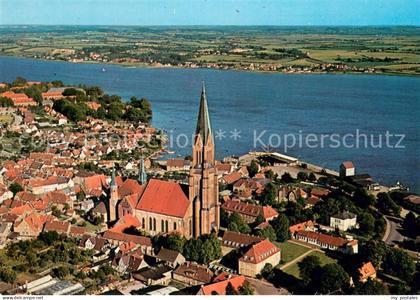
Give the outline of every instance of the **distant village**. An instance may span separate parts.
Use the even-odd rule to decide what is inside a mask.
[[[150,125],[146,116],[151,113],[148,101],[134,98],[126,104],[94,87],[68,86],[61,82],[36,82],[21,78],[13,83],[0,83],[0,122],[2,141],[0,148],[0,294],[63,295],[87,294],[164,295],[262,295],[315,294],[418,293],[420,279],[419,268],[420,197],[399,184],[391,187],[382,186],[367,174],[359,174],[351,161],[342,162],[337,171],[325,169],[276,152],[254,152],[216,160],[205,86],[202,87],[195,138],[191,156],[167,159],[163,132]],[[259,70],[267,67],[253,66]]]

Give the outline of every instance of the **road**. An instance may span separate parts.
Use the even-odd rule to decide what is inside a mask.
[[[384,235],[382,239],[386,244],[391,245],[395,245],[397,241],[398,242],[402,241],[405,237],[399,233],[398,229],[400,229],[399,220],[397,218],[389,216],[384,216],[384,217],[386,221],[386,230]]]

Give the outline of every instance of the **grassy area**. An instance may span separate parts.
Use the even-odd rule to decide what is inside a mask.
[[[327,264],[336,262],[336,260],[327,256],[325,253],[315,251],[311,253],[307,256],[313,255],[314,256],[319,257],[320,261],[322,266]],[[296,277],[296,278],[300,278],[298,264],[297,262],[289,266],[283,270],[284,272]]]
[[[303,246],[292,243],[289,241],[285,241],[287,242],[280,243],[276,243],[277,246],[281,249],[281,253],[282,261],[280,265],[284,264],[290,261],[311,250],[312,249]]]

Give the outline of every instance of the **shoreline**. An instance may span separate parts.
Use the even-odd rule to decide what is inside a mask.
[[[314,72],[294,72],[272,71],[254,70],[238,69],[234,68],[230,69],[226,69],[210,67],[198,67],[194,68],[182,66],[155,66],[148,64],[142,63],[130,64],[111,62],[89,61],[74,62],[70,61],[55,59],[36,58],[17,55],[7,55],[1,54],[0,58],[4,57],[8,58],[9,57],[19,59],[34,60],[38,61],[53,62],[60,62],[74,64],[108,65],[121,67],[126,68],[160,69],[183,69],[187,70],[194,69],[208,70],[223,71],[240,72],[262,74],[273,74],[296,75],[367,75],[386,76],[409,77],[420,77],[420,72],[419,74],[415,74],[388,72],[356,72],[352,71],[322,72],[312,71]]]

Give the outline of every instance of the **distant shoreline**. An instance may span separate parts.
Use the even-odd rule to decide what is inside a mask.
[[[297,75],[350,75],[389,76],[412,77],[420,77],[420,73],[418,74],[413,74],[390,72],[382,72],[366,73],[349,71],[343,72],[338,71],[334,72],[291,72],[273,71],[253,70],[237,69],[233,68],[229,69],[216,68],[212,67],[198,67],[194,68],[177,66],[154,66],[149,64],[141,63],[119,63],[113,62],[91,61],[87,61],[75,62],[63,60],[55,59],[50,59],[29,57],[17,55],[7,55],[1,54],[0,57],[11,57],[19,59],[35,60],[39,61],[52,62],[59,62],[75,64],[84,64],[103,65],[107,65],[118,66],[128,68],[160,69],[203,69],[223,71],[244,72],[250,73],[267,74],[274,74]]]

